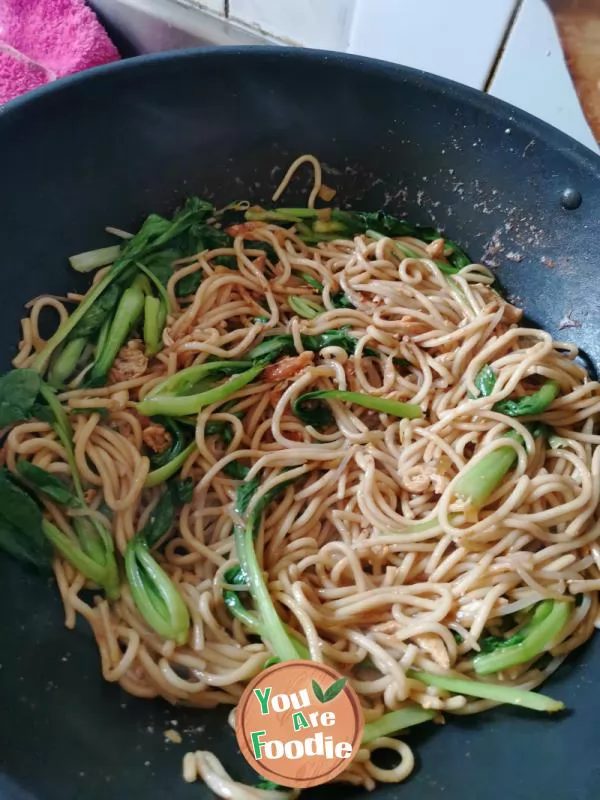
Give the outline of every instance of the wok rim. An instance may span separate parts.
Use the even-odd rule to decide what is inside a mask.
[[[88,69],[56,80],[25,93],[0,107],[0,125],[26,111],[33,105],[52,100],[57,95],[67,93],[85,83],[93,84],[109,76],[160,69],[161,65],[175,61],[184,65],[197,60],[241,57],[259,60],[268,58],[314,62],[333,62],[358,71],[364,71],[405,82],[421,89],[424,93],[446,95],[480,111],[504,125],[516,126],[543,142],[555,151],[578,162],[581,167],[588,169],[600,180],[600,155],[563,131],[524,110],[490,94],[441,76],[393,62],[343,52],[278,45],[245,45],[241,46],[217,46],[185,48],[135,56]]]

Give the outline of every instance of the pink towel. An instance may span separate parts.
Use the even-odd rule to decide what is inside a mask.
[[[61,77],[95,66],[117,60],[119,54],[94,14],[83,0],[0,0],[0,104],[36,87]]]

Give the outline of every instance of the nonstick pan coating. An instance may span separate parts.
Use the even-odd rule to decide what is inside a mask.
[[[384,207],[418,222],[442,226],[477,258],[497,266],[500,282],[533,322],[582,347],[593,366],[600,366],[600,159],[565,135],[501,102],[445,80],[380,62],[313,51],[253,48],[181,52],[137,59],[95,70],[34,93],[0,110],[1,297],[0,366],[7,369],[18,335],[23,303],[42,292],[62,293],[78,284],[66,265],[67,255],[110,242],[101,231],[107,223],[132,230],[149,211],[170,212],[186,194],[203,194],[221,203],[244,198],[266,201],[290,161],[303,152],[315,153],[327,166],[326,182],[337,187],[339,202],[374,210]],[[102,680],[95,645],[84,623],[74,633],[66,631],[56,588],[0,555],[0,797],[51,800],[126,798],[209,800],[210,794],[203,785],[186,786],[181,780],[181,759],[186,749],[214,749],[236,776],[250,778],[225,721],[226,711],[191,711],[134,699]],[[381,786],[371,795],[378,800],[463,800],[467,796],[494,800],[596,800],[600,795],[600,641],[596,638],[565,664],[547,687],[573,711],[558,718],[547,718],[509,708],[451,721],[443,728],[424,726],[407,734],[418,758],[416,773],[402,786]],[[363,797],[366,792],[339,786],[309,791],[306,798]],[[567,189],[582,195],[580,208],[565,211],[560,201]],[[165,744],[163,733],[176,719],[184,744]],[[303,200],[307,174],[287,197],[290,205]]]

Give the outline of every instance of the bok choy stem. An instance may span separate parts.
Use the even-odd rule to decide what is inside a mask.
[[[442,675],[416,670],[407,670],[407,676],[424,684],[457,694],[461,694],[477,698],[487,699],[501,704],[504,703],[523,707],[538,711],[549,712],[555,712],[564,709],[564,704],[547,696],[533,692],[499,684],[493,684],[461,677]]]
[[[502,647],[490,653],[481,653],[473,658],[473,667],[478,675],[486,675],[499,672],[514,666],[531,661],[543,653],[568,622],[573,606],[571,602],[555,601],[549,600],[539,604],[534,612],[531,622],[527,625],[527,632],[522,642],[506,647]]]
[[[437,712],[423,708],[415,704],[410,706],[383,714],[380,718],[364,725],[362,744],[366,744],[378,738],[397,734],[407,728],[429,721],[435,717]]]

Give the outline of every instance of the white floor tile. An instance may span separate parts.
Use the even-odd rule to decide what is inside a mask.
[[[356,0],[356,9],[350,43],[350,51],[359,54],[384,59],[444,76],[477,88],[484,88],[515,5],[515,0]]]
[[[514,25],[490,88],[492,94],[523,109],[562,130],[598,152],[598,146],[583,113],[564,58],[562,48],[553,17],[544,0],[524,0]]]

